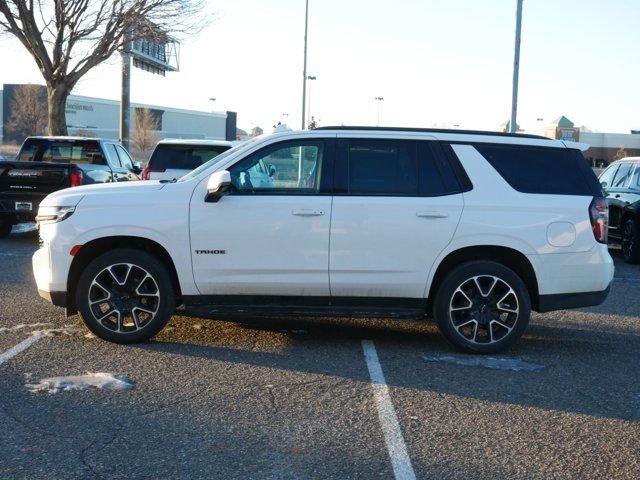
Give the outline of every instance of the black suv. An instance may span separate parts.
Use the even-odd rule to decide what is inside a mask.
[[[621,245],[624,260],[629,263],[640,263],[640,157],[624,158],[615,162],[600,175],[599,179],[604,190],[609,207],[610,222],[609,229],[609,244]]]

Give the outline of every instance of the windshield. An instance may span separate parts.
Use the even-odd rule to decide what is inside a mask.
[[[194,178],[204,171],[208,169],[214,165],[224,160],[229,156],[246,149],[250,147],[254,142],[261,137],[256,137],[252,139],[244,142],[224,152],[209,160],[187,174],[181,177],[177,182],[184,182],[190,180]]]

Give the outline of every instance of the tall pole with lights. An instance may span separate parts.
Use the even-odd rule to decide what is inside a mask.
[[[380,105],[381,103],[384,99],[384,97],[378,96],[374,98],[377,102],[377,122],[376,126],[379,126],[380,120]]]
[[[303,83],[302,104],[301,127],[303,131],[305,129],[306,111],[306,93],[307,71],[307,47],[308,25],[308,14],[309,0],[306,0],[305,17],[305,24],[304,47],[304,54],[303,77]]]

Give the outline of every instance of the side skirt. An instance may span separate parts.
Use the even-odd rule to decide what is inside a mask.
[[[288,316],[304,316],[308,317],[333,316],[414,319],[424,317],[427,303],[425,299],[405,298],[336,297],[304,297],[282,296],[206,295],[208,296],[183,296],[183,304],[177,309],[176,313],[181,315],[203,317],[217,317],[221,315],[247,315],[259,317]]]

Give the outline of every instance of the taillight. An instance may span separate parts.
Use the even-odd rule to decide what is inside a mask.
[[[82,185],[83,181],[83,174],[82,170],[77,169],[73,169],[70,173],[70,183],[72,187]]]
[[[590,205],[589,210],[590,217],[593,233],[596,241],[606,244],[607,242],[608,227],[609,221],[609,211],[607,201],[602,197],[594,197]]]
[[[142,171],[142,180],[150,180],[149,175],[151,173],[161,173],[165,172],[165,169],[150,168],[148,167]]]

